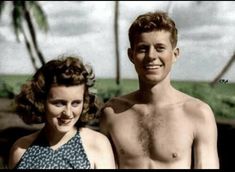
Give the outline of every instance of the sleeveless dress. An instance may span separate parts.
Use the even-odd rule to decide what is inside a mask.
[[[82,144],[81,139],[79,132],[78,130],[77,133],[66,143],[57,149],[55,150],[51,149],[47,141],[43,136],[42,131],[32,144],[26,151],[21,158],[21,159],[17,165],[16,165],[15,169],[89,169],[90,167],[90,163],[88,159]]]

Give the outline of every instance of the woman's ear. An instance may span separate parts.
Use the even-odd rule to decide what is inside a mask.
[[[130,61],[133,63],[133,52],[131,48],[128,48],[127,53]]]

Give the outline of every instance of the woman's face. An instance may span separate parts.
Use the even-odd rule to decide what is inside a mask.
[[[84,93],[84,91],[85,87],[83,83],[82,85],[70,86],[52,86],[50,90],[49,91],[46,103],[46,122],[49,127],[53,130],[57,132],[64,133],[68,132],[73,129],[75,124],[79,119],[80,116],[83,109]]]

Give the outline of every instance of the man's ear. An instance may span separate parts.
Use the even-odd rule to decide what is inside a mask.
[[[178,47],[175,48],[173,53],[174,53],[173,59],[173,63],[175,63],[179,57],[180,52]]]
[[[133,63],[133,52],[131,48],[128,48],[127,53],[129,58],[132,63]]]

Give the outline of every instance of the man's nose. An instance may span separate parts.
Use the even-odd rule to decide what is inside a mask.
[[[150,47],[148,53],[148,57],[151,61],[156,59],[157,57],[157,53],[155,48],[154,47]]]

